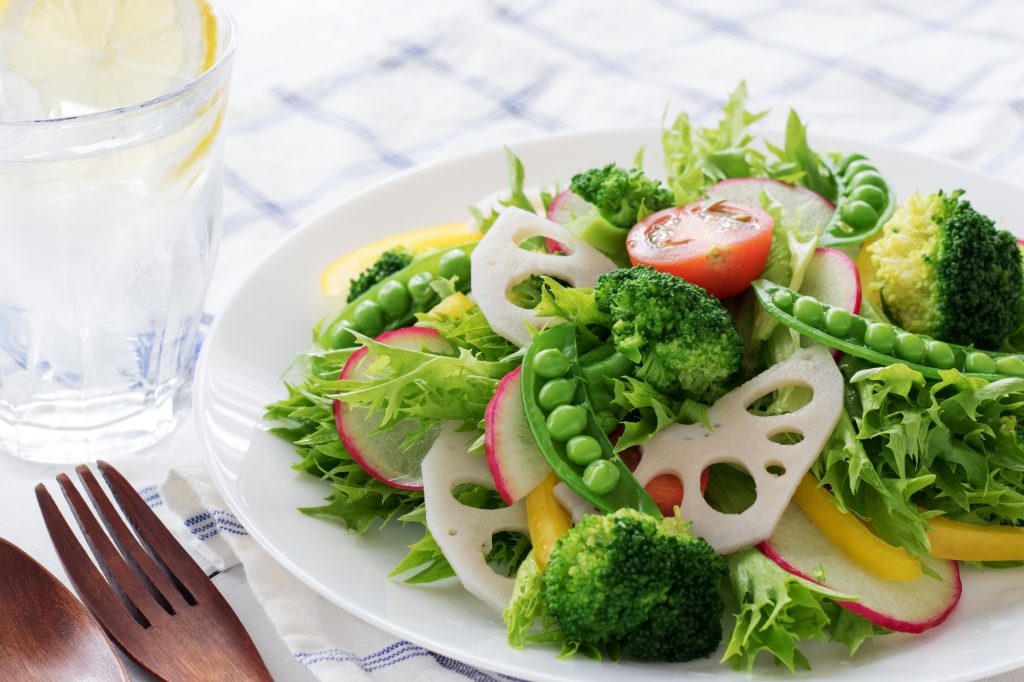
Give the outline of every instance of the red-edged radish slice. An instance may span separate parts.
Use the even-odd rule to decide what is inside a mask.
[[[728,199],[739,203],[757,207],[761,207],[761,194],[764,193],[780,204],[783,218],[787,223],[798,218],[797,227],[801,234],[809,236],[819,234],[830,223],[836,208],[832,202],[810,190],[802,187],[767,178],[736,178],[722,181],[710,188],[707,195],[714,199]]]
[[[500,381],[496,391],[485,411],[485,449],[488,463],[498,492],[507,504],[513,504],[521,499],[543,481],[552,470],[537,446],[526,418],[521,392],[521,367],[517,367]]]
[[[553,198],[548,208],[547,215],[548,220],[563,226],[567,225],[577,217],[593,209],[590,204],[569,189],[565,189]],[[562,253],[563,249],[561,244],[551,238],[546,238],[546,245],[550,253]]]
[[[862,297],[861,281],[857,266],[851,258],[841,251],[831,248],[818,248],[813,254],[800,287],[800,293],[813,297],[833,307],[837,307],[855,314],[860,312]]]
[[[455,424],[449,423],[441,431],[422,463],[426,524],[436,542],[466,590],[499,612],[506,608],[513,592],[514,580],[493,570],[485,559],[492,546],[492,535],[500,531],[529,532],[524,502],[506,508],[485,510],[462,505],[452,494],[457,485],[470,482],[493,489],[493,477],[483,457],[467,454],[466,434],[457,433]]]
[[[558,320],[538,316],[531,310],[517,306],[508,300],[508,292],[517,284],[534,275],[550,275],[567,282],[574,287],[593,287],[599,276],[617,268],[613,262],[567,229],[540,216],[511,206],[503,211],[472,253],[472,291],[475,301],[494,331],[520,347],[527,346],[532,338],[529,327],[538,329]],[[569,251],[566,255],[545,254],[520,248],[521,243],[536,236],[555,239]]]
[[[401,421],[385,431],[375,432],[382,420],[380,415],[368,413],[367,408],[351,406],[335,399],[333,407],[338,435],[350,455],[371,476],[396,488],[418,490],[423,488],[420,464],[440,431],[440,426],[432,427],[408,447],[402,447],[406,438],[420,429],[419,421],[411,419]],[[436,330],[412,327],[382,333],[375,341],[390,346],[413,350],[423,350],[442,355],[452,355],[453,349]],[[339,375],[340,380],[354,380],[365,379],[372,364],[368,348],[364,347],[352,354]]]
[[[757,546],[766,556],[788,572],[824,586],[844,595],[855,597],[858,601],[838,602],[844,607],[878,625],[898,632],[919,633],[934,627],[946,620],[958,602],[962,588],[958,566],[955,561],[937,560],[928,563],[940,579],[925,575],[910,581],[897,581],[885,579],[863,569],[821,533],[811,520],[794,504],[790,504],[784,513],[772,537]],[[816,580],[813,576],[823,571],[823,580]]]
[[[833,307],[841,308],[855,314],[860,312],[862,297],[861,278],[855,262],[842,251],[831,248],[818,248],[812,256],[799,289],[799,293],[813,297]],[[831,349],[831,353],[836,360],[842,355],[841,351]]]

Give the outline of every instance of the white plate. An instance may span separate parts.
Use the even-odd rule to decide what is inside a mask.
[[[312,324],[338,307],[319,292],[319,273],[336,257],[364,243],[389,234],[467,217],[466,206],[506,184],[503,151],[495,149],[403,174],[345,202],[290,235],[253,272],[220,317],[208,339],[198,369],[195,406],[207,464],[225,500],[251,534],[279,562],[319,594],[370,623],[430,649],[485,669],[536,680],[675,680],[682,672],[722,679],[747,679],[712,659],[688,664],[598,664],[585,659],[561,661],[547,648],[509,649],[500,617],[453,583],[415,588],[384,578],[418,534],[414,529],[392,529],[352,537],[340,526],[297,513],[296,507],[319,505],[328,493],[327,485],[288,468],[296,459],[290,445],[264,432],[260,417],[264,405],[284,395],[280,378],[294,357],[309,345]],[[916,680],[953,680],[977,678],[1024,665],[1024,571],[1019,570],[980,572],[966,569],[962,602],[947,623],[919,637],[892,635],[868,644],[850,661],[841,645],[806,645],[814,669],[797,679]],[[1020,189],[942,161],[846,141],[818,138],[813,141],[817,149],[864,152],[878,164],[902,198],[915,189],[966,188],[973,203],[1012,230]],[[614,160],[627,164],[641,145],[647,147],[647,168],[660,168],[658,134],[653,130],[620,130],[564,136],[516,145],[531,185],[567,180],[574,172]],[[763,664],[757,674],[789,678],[771,665]]]

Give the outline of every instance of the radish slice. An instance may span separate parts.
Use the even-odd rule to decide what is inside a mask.
[[[472,290],[475,301],[495,332],[522,348],[531,340],[530,326],[536,329],[558,321],[554,318],[542,318],[529,310],[515,305],[508,300],[508,292],[517,284],[534,275],[551,275],[568,282],[572,287],[592,287],[601,274],[616,269],[615,264],[597,250],[563,227],[540,216],[511,206],[503,212],[472,253]],[[568,255],[545,254],[520,248],[522,242],[537,236],[553,239],[569,250]]]
[[[521,499],[543,481],[552,470],[537,446],[526,418],[521,392],[521,367],[517,367],[502,379],[485,412],[485,448],[488,463],[498,492],[507,504],[513,504]]]
[[[580,216],[594,209],[591,204],[568,189],[565,189],[553,198],[548,208],[547,217],[552,222],[565,226]],[[547,237],[546,244],[548,251],[555,254],[564,252],[561,244]]]
[[[422,463],[424,494],[427,527],[466,590],[500,612],[507,606],[513,591],[514,579],[496,573],[487,563],[486,556],[492,546],[492,535],[500,531],[529,532],[524,502],[500,509],[485,510],[464,506],[451,494],[458,484],[473,483],[493,488],[494,482],[484,457],[469,454],[465,446],[466,435],[457,433],[455,425],[450,423],[443,428]]]
[[[941,579],[926,575],[911,581],[887,580],[862,569],[840,549],[825,537],[810,519],[795,505],[791,504],[784,513],[772,537],[759,545],[759,549],[770,559],[790,573],[825,586],[846,596],[856,597],[858,601],[838,603],[876,624],[898,632],[919,633],[936,626],[946,620],[958,602],[962,590],[958,566],[955,561],[934,560],[928,563]],[[811,577],[822,570],[824,578],[819,582]]]
[[[723,181],[708,189],[708,195],[715,199],[728,199],[750,206],[761,207],[761,193],[766,194],[781,205],[783,219],[788,223],[795,220],[797,229],[802,235],[809,236],[819,235],[830,222],[835,212],[835,204],[812,191],[802,187],[767,178],[736,178]]]
[[[818,248],[813,254],[800,286],[800,293],[813,297],[833,307],[839,307],[856,315],[860,312],[862,293],[859,271],[853,260],[843,252],[832,248]]]
[[[717,401],[709,410],[708,418],[714,429],[710,432],[701,424],[669,426],[644,444],[642,457],[634,475],[643,486],[661,474],[673,474],[683,481],[685,490],[700,490],[702,473],[715,463],[726,462],[743,466],[756,482],[757,498],[748,509],[738,514],[723,514],[709,506],[703,495],[687,494],[682,498],[681,515],[692,523],[693,534],[704,538],[719,553],[729,553],[769,538],[804,475],[813,463],[830,436],[842,410],[844,381],[835,363],[823,347],[799,349],[789,359],[770,368]],[[802,386],[812,390],[813,396],[808,404],[790,414],[759,416],[747,412],[747,407],[767,393],[790,386]],[[800,434],[803,440],[794,444],[776,443],[770,439],[782,433]]]
[[[338,435],[351,457],[371,476],[396,488],[418,490],[423,488],[420,464],[440,430],[440,425],[431,428],[410,445],[403,447],[406,438],[420,429],[420,423],[413,419],[402,420],[387,430],[376,432],[384,418],[378,414],[370,414],[366,407],[354,407],[335,399],[333,408]],[[423,350],[442,355],[452,355],[453,349],[436,330],[412,327],[382,333],[374,340],[389,346],[413,350]],[[351,355],[339,375],[339,380],[363,380],[369,378],[368,371],[373,363],[365,346]]]
[[[500,202],[509,200],[510,193],[508,189],[502,189],[487,195],[476,203],[475,206],[482,216],[487,217],[494,213],[501,213],[509,207]],[[540,188],[534,187],[524,187],[523,192],[536,212],[543,212],[544,206]],[[474,216],[472,220],[477,231],[482,227]]]
[[[855,314],[860,312],[862,297],[861,280],[857,266],[851,258],[841,251],[833,248],[818,248],[812,256],[799,288],[800,293],[813,297],[833,307],[837,307]],[[842,354],[840,350],[830,349],[832,356],[837,360]],[[805,345],[816,343],[804,338]]]

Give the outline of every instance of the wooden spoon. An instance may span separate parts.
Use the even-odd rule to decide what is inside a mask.
[[[125,681],[129,679],[111,644],[100,627],[77,598],[54,576],[40,564],[14,545],[0,537],[0,673],[4,680],[23,680],[63,682],[67,680],[89,680],[94,682]]]

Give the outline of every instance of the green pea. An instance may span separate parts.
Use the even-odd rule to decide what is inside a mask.
[[[349,348],[356,346],[356,340],[354,335],[348,326],[338,325],[332,332],[330,337],[332,348]]]
[[[871,206],[865,202],[861,201],[851,201],[844,204],[841,210],[841,216],[843,221],[848,225],[856,229],[865,229],[876,224],[878,217],[877,211]]]
[[[821,325],[823,318],[823,310],[821,305],[816,299],[806,296],[800,296],[795,301],[793,305],[793,315],[800,321],[811,326],[817,327]]]
[[[794,303],[795,297],[792,292],[784,289],[779,289],[772,294],[772,301],[777,307],[787,312],[791,311]]]
[[[910,333],[902,332],[897,334],[896,341],[896,353],[900,358],[909,362],[919,363],[924,358],[925,352],[925,342],[920,336]]]
[[[447,278],[457,277],[460,283],[468,283],[470,278],[471,266],[470,258],[465,252],[460,249],[453,249],[442,256],[438,264],[438,270],[441,276]]]
[[[368,336],[375,336],[379,334],[383,331],[385,322],[383,311],[376,301],[366,300],[357,305],[353,313],[353,319],[355,328]]]
[[[586,408],[581,405],[563,405],[555,408],[547,417],[546,424],[551,437],[556,441],[565,442],[571,438],[580,434],[586,426],[587,420]]]
[[[620,420],[610,411],[600,411],[595,414],[600,429],[606,434],[610,434],[618,428],[620,424]]]
[[[852,339],[859,341],[862,341],[867,327],[868,322],[865,318],[858,316],[853,316],[853,321],[847,336]]]
[[[989,374],[996,373],[997,369],[997,361],[987,354],[979,351],[968,352],[965,361],[965,370],[970,373],[980,373]]]
[[[849,196],[852,200],[866,203],[877,211],[881,211],[887,202],[887,194],[880,188],[873,185],[863,185],[853,189]]]
[[[429,272],[421,272],[412,276],[408,283],[408,290],[412,298],[416,303],[421,304],[431,299],[436,293],[430,285],[433,279],[433,275]]]
[[[863,340],[865,345],[879,353],[888,354],[892,351],[896,344],[897,338],[895,330],[891,325],[884,323],[872,322],[867,325]]]
[[[600,459],[587,464],[583,474],[583,483],[594,493],[600,495],[604,494],[612,490],[618,482],[620,475],[619,470],[612,461]]]
[[[940,369],[947,369],[952,368],[955,363],[955,355],[951,347],[946,343],[934,340],[930,340],[925,343],[925,358],[927,363],[931,366]]]
[[[885,180],[879,173],[872,171],[863,171],[850,178],[849,182],[851,187],[857,187],[865,185],[871,185],[883,190],[887,190],[888,186]]]
[[[844,177],[848,179],[861,172],[867,171],[872,172],[878,172],[874,165],[865,159],[861,159],[851,163],[843,172]]]
[[[824,315],[824,325],[829,334],[840,338],[844,337],[848,334],[853,323],[853,315],[847,311],[839,308],[829,308]]]
[[[378,292],[377,301],[381,308],[388,317],[394,318],[404,314],[408,309],[411,298],[409,293],[405,286],[399,281],[392,280],[383,284]]]
[[[538,393],[538,403],[545,412],[549,412],[557,407],[571,403],[575,394],[575,387],[572,381],[562,378],[557,378],[545,383],[540,389]]]
[[[858,153],[854,153],[842,157],[839,161],[837,168],[839,173],[844,173],[849,166],[858,161],[866,159],[865,155]]]
[[[1003,356],[996,360],[997,369],[999,373],[1014,376],[1024,376],[1024,359],[1019,356]]]
[[[601,458],[602,454],[602,449],[600,444],[595,437],[587,435],[581,435],[571,438],[566,445],[566,454],[569,460],[578,465],[585,466]]]
[[[569,369],[569,362],[559,349],[551,348],[538,352],[533,358],[532,362],[535,373],[539,376],[545,379],[552,379],[563,376]]]

